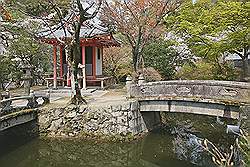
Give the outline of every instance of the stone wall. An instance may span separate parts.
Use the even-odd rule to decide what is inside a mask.
[[[70,105],[63,107],[49,108],[45,106],[41,110],[38,114],[38,118],[39,130],[41,135],[50,136],[73,137],[90,135],[101,136],[99,137],[108,136],[134,136],[148,131],[145,124],[141,114],[138,109],[138,102],[134,101],[128,101],[121,104],[112,105],[108,106],[93,106],[81,105],[83,106]]]
[[[241,111],[242,115],[241,113],[242,121],[242,128],[246,131],[248,132],[248,136],[250,136],[250,105],[245,105],[247,106],[243,106],[241,107]]]

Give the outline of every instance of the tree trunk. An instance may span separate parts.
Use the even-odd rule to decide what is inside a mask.
[[[133,62],[134,70],[136,73],[139,69],[140,59],[140,52],[137,50],[139,49],[133,48],[132,52],[133,54]]]
[[[248,58],[246,55],[242,60],[242,65],[243,77],[245,80],[248,76],[249,78],[249,67]]]
[[[73,92],[73,96],[71,100],[71,103],[76,104],[80,104],[85,103],[86,105],[86,101],[82,98],[81,93],[81,91],[79,87],[77,75],[78,73],[78,66],[80,54],[80,43],[81,42],[77,42],[78,40],[81,41],[78,39],[80,38],[76,39],[76,41],[72,46],[73,57],[72,66],[72,72],[73,80],[72,84]]]
[[[133,55],[133,63],[134,71],[137,72],[137,54],[134,48],[132,52],[133,53],[132,57]]]

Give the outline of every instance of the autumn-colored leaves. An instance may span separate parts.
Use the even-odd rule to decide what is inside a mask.
[[[2,17],[3,20],[10,21],[12,20],[12,16],[11,15],[3,6],[4,5],[0,5],[0,13]]]

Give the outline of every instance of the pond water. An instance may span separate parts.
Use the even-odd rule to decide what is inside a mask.
[[[33,138],[24,136],[10,135],[3,140],[2,138],[0,146],[0,167],[167,167],[185,167],[206,166],[210,167],[214,166],[210,159],[212,158],[204,152],[197,142],[197,136],[202,137],[210,137],[222,147],[226,148],[230,141],[226,135],[223,138],[220,131],[212,132],[211,130],[207,130],[208,132],[201,134],[197,127],[194,133],[189,130],[190,128],[181,128],[180,124],[171,124],[171,126],[166,125],[153,131],[143,138],[139,140],[128,143],[98,142],[80,139],[70,140],[46,139]],[[205,127],[210,126],[214,128],[214,123],[209,123],[201,120]],[[198,127],[202,126],[200,122]],[[191,129],[194,129],[193,125]]]

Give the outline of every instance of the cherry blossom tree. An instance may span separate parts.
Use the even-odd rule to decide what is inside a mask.
[[[103,22],[109,25],[114,30],[122,34],[126,41],[130,46],[132,50],[133,60],[133,67],[136,72],[143,64],[142,52],[145,46],[151,39],[159,37],[160,35],[164,35],[163,20],[164,17],[177,9],[180,3],[179,1],[165,0],[115,0],[113,1],[105,1],[101,13]]]

